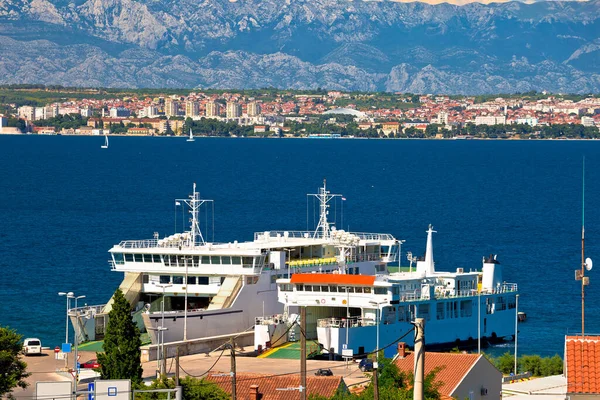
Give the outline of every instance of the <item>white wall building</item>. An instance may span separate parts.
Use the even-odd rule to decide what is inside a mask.
[[[477,116],[475,119],[475,125],[489,125],[506,124],[506,116],[502,115],[503,116]]]

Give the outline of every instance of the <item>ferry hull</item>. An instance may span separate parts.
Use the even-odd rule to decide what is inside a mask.
[[[472,317],[449,320],[425,320],[425,344],[426,348],[446,349],[461,346],[476,347],[478,335],[477,322],[477,314]],[[356,327],[317,327],[317,340],[323,347],[324,352],[332,352],[341,357],[343,348],[347,343],[347,349],[352,349],[355,356],[365,355],[377,349],[377,325]],[[481,343],[487,343],[500,341],[504,338],[513,338],[515,333],[515,313],[507,310],[493,315],[481,315]],[[414,347],[414,326],[409,322],[398,322],[391,324],[379,324],[379,348],[384,350],[385,356],[391,357],[395,354],[398,342],[404,342],[410,347]]]

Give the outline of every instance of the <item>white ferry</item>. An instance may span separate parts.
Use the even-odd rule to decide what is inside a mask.
[[[283,305],[277,301],[277,279],[289,278],[300,272],[328,272],[337,271],[351,252],[353,260],[345,269],[350,274],[370,276],[386,272],[387,263],[396,260],[400,243],[391,234],[371,233],[345,233],[336,229],[328,220],[329,208],[336,198],[342,199],[341,195],[331,194],[324,184],[314,196],[318,201],[320,218],[315,231],[269,231],[255,233],[252,242],[211,243],[206,241],[199,226],[201,206],[210,200],[200,199],[195,187],[190,197],[177,203],[189,206],[191,230],[161,238],[156,233],[153,239],[122,241],[110,249],[112,270],[124,273],[124,280],[119,287],[136,310],[135,317],[150,335],[153,344],[187,341],[194,341],[195,351],[209,350],[217,342],[222,343],[224,338],[235,336],[238,344],[252,344],[252,331],[257,317],[283,313]],[[111,306],[110,302],[93,310],[94,319],[77,321],[81,331],[80,340],[98,340],[102,338]]]
[[[306,330],[308,339],[317,339],[324,352],[337,356],[346,355],[363,356],[378,348],[391,355],[395,350],[394,344],[400,340],[412,347],[414,338],[412,321],[416,318],[425,318],[425,335],[427,348],[437,347],[449,348],[461,345],[477,346],[478,341],[485,343],[515,337],[516,307],[517,284],[503,282],[501,266],[494,256],[484,258],[482,271],[458,269],[454,272],[437,272],[434,265],[432,235],[435,231],[430,226],[427,232],[426,256],[417,261],[416,269],[412,272],[412,258],[410,271],[376,275],[356,274],[348,270],[341,270],[337,273],[299,273],[277,280],[279,302],[285,306],[286,312],[277,319],[288,323],[275,325],[267,319],[257,321],[256,332],[262,332],[254,346],[281,345],[283,334],[287,331],[299,333],[289,327],[296,319],[298,307],[305,306],[307,310]]]

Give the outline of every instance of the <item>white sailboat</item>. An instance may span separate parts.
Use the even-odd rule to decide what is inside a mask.
[[[194,139],[193,135],[192,130],[190,127],[189,138],[187,140],[188,142],[192,142],[196,140]]]
[[[103,149],[107,149],[109,145],[108,137],[105,133],[105,144],[100,147]]]

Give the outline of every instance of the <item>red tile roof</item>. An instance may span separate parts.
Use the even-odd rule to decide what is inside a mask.
[[[345,274],[322,274],[317,273],[313,274],[293,274],[290,283],[308,283],[331,284],[344,284],[373,286],[375,280],[375,276],[369,276]]]
[[[288,390],[291,388],[298,388],[300,384],[300,375],[284,375],[276,376],[260,374],[246,373],[236,373],[236,394],[238,400],[250,400],[251,385],[258,385],[259,400],[286,400],[297,397],[293,393],[299,394],[297,390]],[[332,397],[343,384],[343,376],[320,377],[307,375],[307,398],[312,394],[318,394],[328,398]],[[213,376],[210,374],[206,379],[216,383],[225,391],[230,394],[232,389],[231,384],[231,378],[228,376]],[[289,389],[287,390],[276,390],[278,389]]]
[[[565,358],[567,382],[567,393],[600,393],[600,337],[596,336],[566,336],[565,343]]]
[[[451,353],[445,353],[425,352],[425,375],[429,374],[432,370],[439,367],[441,370],[436,375],[435,381],[443,383],[438,390],[442,396],[448,396],[452,397],[453,392],[478,360],[483,355],[473,354]],[[414,353],[410,353],[403,359],[398,358],[394,361],[400,370],[414,372]]]

